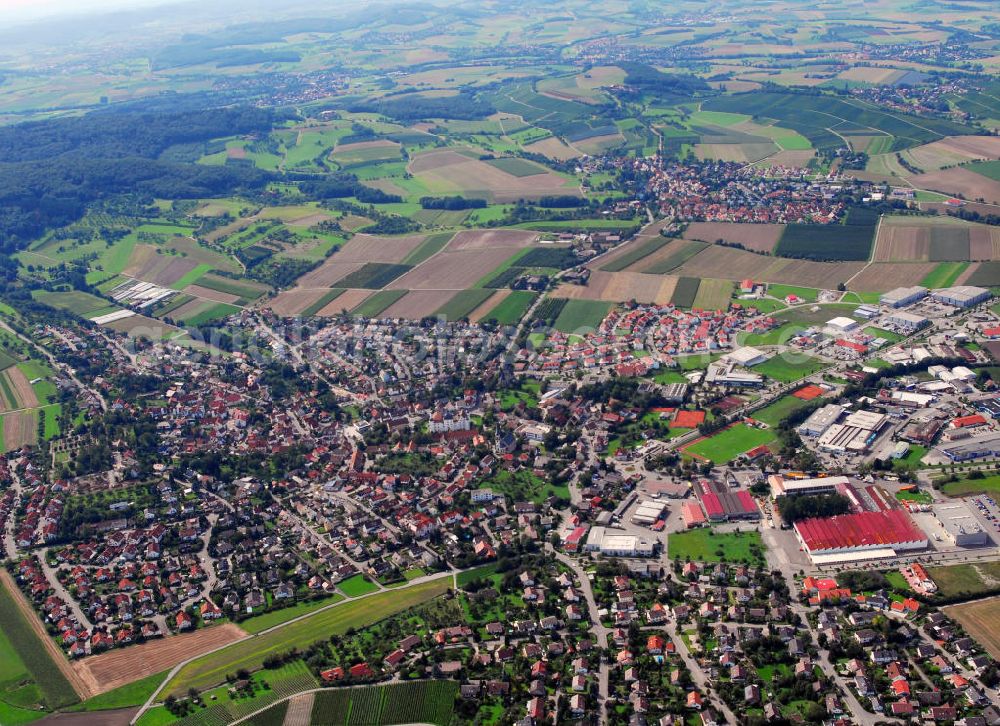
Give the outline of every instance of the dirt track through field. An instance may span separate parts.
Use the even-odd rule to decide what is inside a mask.
[[[0,568],[0,579],[11,594],[13,600],[24,616],[44,648],[59,669],[67,679],[79,697],[86,700],[97,692],[91,690],[86,680],[80,677],[67,659],[66,655],[58,648],[54,640],[50,637],[38,615],[18,587],[11,574],[4,568]]]
[[[8,387],[15,399],[9,402],[11,406],[8,410],[16,410],[38,406],[39,402],[31,385],[24,373],[17,366],[10,366],[0,374],[5,377]]]
[[[126,684],[170,669],[191,658],[248,637],[245,631],[230,622],[201,629],[195,632],[169,636],[156,640],[111,651],[79,660],[72,665],[77,677],[84,682],[93,694],[100,694]]]
[[[315,692],[311,692],[294,696],[290,699],[284,720],[282,726],[309,726],[312,722],[312,712],[315,696]]]
[[[478,322],[484,318],[494,308],[507,298],[512,291],[508,288],[504,288],[494,293],[469,314],[469,318],[471,322]]]

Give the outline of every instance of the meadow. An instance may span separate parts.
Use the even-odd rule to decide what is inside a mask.
[[[745,562],[756,564],[763,564],[763,542],[759,533],[755,531],[724,533],[718,533],[710,528],[700,528],[683,532],[671,533],[667,539],[667,556],[671,559],[688,560],[698,562]]]
[[[164,694],[186,692],[188,688],[203,689],[224,681],[227,673],[232,673],[241,668],[252,670],[259,669],[267,655],[284,652],[294,647],[304,648],[317,640],[374,622],[429,600],[445,592],[451,584],[451,577],[442,577],[429,582],[378,594],[336,605],[285,626],[234,644],[200,658],[182,667],[163,689]]]

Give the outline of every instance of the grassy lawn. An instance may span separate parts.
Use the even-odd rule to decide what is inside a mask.
[[[930,504],[934,499],[926,492],[918,491],[898,491],[895,496],[898,501],[910,501],[923,504]]]
[[[377,591],[378,587],[361,574],[357,574],[338,583],[337,587],[346,595],[350,597],[356,597]]]
[[[323,599],[300,602],[292,606],[266,612],[239,622],[240,627],[251,634],[255,634],[267,629],[337,602],[344,599],[337,594]]]
[[[825,362],[813,357],[799,354],[791,354],[787,356],[779,354],[752,368],[755,372],[777,381],[784,382],[791,382],[812,374],[828,366]]]
[[[894,332],[875,327],[866,327],[864,330],[865,333],[874,337],[882,338],[891,342],[897,342],[903,339],[904,336]]]
[[[915,466],[919,466],[921,460],[927,453],[927,448],[917,445],[911,444],[907,455],[898,460],[904,464]]]
[[[767,290],[768,294],[773,297],[783,300],[790,295],[794,295],[802,300],[812,302],[817,301],[819,290],[814,288],[777,284],[769,284]]]
[[[497,563],[490,564],[461,572],[456,575],[457,586],[461,588],[476,580],[481,579],[500,577],[497,573]]]
[[[699,457],[719,463],[724,463],[734,459],[745,452],[763,444],[768,444],[776,439],[773,431],[754,428],[741,423],[731,427],[709,438],[697,442],[686,448],[686,452]]]
[[[767,298],[756,300],[737,300],[734,302],[747,308],[752,308],[756,310],[761,314],[765,314],[772,313],[779,310],[785,309],[786,305],[780,301]]]
[[[693,530],[669,534],[667,542],[667,552],[669,557],[702,562],[716,562],[724,560],[730,562],[744,561],[752,563],[762,563],[764,546],[760,535],[757,531],[726,533],[716,533],[710,528],[701,528]]]
[[[360,600],[348,602],[316,613],[309,617],[273,631],[239,642],[197,659],[181,668],[164,689],[164,694],[171,693],[181,694],[191,687],[202,689],[213,686],[224,681],[227,673],[233,673],[242,668],[252,670],[260,668],[266,656],[284,652],[292,648],[303,649],[315,642],[335,634],[343,634],[349,629],[367,626],[412,607],[428,601],[444,593],[452,584],[451,577],[443,577],[425,583],[374,595]]]
[[[539,504],[552,495],[565,499],[569,499],[569,490],[566,484],[556,485],[546,481],[528,471],[522,470],[517,472],[502,471],[484,481],[483,486],[510,497],[515,501],[531,501]]]
[[[910,588],[902,574],[898,571],[895,570],[884,573],[886,578],[895,590],[902,592],[910,591]]]
[[[764,333],[742,333],[738,335],[738,340],[741,345],[755,346],[758,345],[776,345],[784,343],[791,339],[795,333],[800,332],[804,327],[796,323],[786,322]]]
[[[795,411],[810,404],[812,402],[802,400],[791,395],[786,395],[769,405],[753,413],[752,418],[767,424],[772,427],[776,427],[779,423]]]
[[[949,482],[942,485],[941,491],[950,496],[957,497],[961,497],[981,493],[996,493],[1000,492],[1000,474],[997,475],[987,476],[981,479],[972,479],[962,478],[955,482]]]

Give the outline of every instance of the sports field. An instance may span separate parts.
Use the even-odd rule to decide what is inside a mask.
[[[718,463],[725,463],[758,446],[769,443],[775,440],[774,431],[754,428],[740,422],[708,438],[697,441],[684,449],[685,453],[707,460]]]
[[[812,374],[828,365],[828,364],[816,358],[799,354],[779,354],[754,367],[753,371],[779,382],[791,382]]]
[[[224,681],[227,674],[243,668],[254,670],[260,667],[267,656],[296,648],[303,649],[312,643],[335,634],[341,634],[350,629],[370,624],[424,602],[444,593],[452,585],[452,577],[445,576],[428,582],[339,604],[288,625],[237,643],[198,659],[182,667],[163,689],[164,694],[185,692],[190,688],[204,689]]]

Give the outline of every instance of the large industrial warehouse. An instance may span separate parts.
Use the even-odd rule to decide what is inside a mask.
[[[929,546],[929,539],[903,510],[886,510],[841,515],[827,518],[812,518],[795,523],[794,530],[804,549],[816,563],[819,557],[824,561],[859,559],[856,555],[866,554],[872,557],[892,556],[897,552],[924,549]]]

